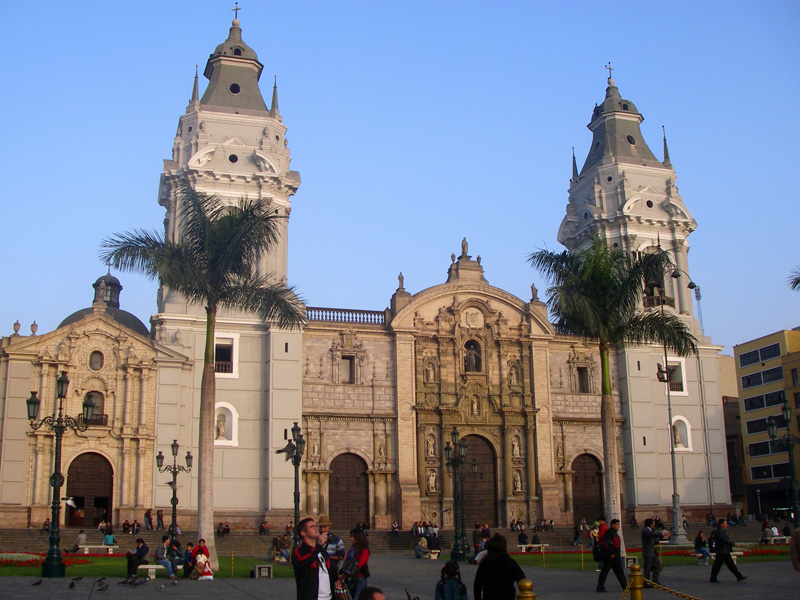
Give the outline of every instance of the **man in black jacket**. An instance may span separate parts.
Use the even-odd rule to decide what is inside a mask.
[[[612,519],[610,523],[611,527],[607,530],[601,543],[604,545],[607,558],[603,562],[596,589],[599,593],[607,591],[604,586],[609,571],[612,569],[624,591],[627,586],[627,581],[622,564],[621,549],[621,540],[618,534],[621,525],[619,519]]]
[[[301,542],[292,553],[292,561],[297,587],[297,600],[332,600],[333,596],[334,582],[330,559],[324,548],[327,541],[327,534],[321,534],[317,525],[312,518],[307,518],[300,521],[297,528]]]
[[[724,517],[718,521],[718,526],[713,535],[715,542],[715,547],[716,557],[711,571],[710,582],[719,583],[717,578],[718,574],[721,569],[723,562],[735,576],[738,583],[747,578],[747,576],[742,575],[733,561],[731,554],[734,544],[727,535],[728,522]]]
[[[128,580],[136,578],[138,566],[148,563],[149,549],[142,538],[137,538],[136,543],[137,549],[133,552],[127,552],[127,570]]]

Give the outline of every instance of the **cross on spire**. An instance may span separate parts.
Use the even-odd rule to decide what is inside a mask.
[[[611,67],[611,65],[610,60],[607,65],[604,68],[608,70],[609,72],[609,78],[613,77],[612,76],[612,71],[615,70],[615,69]]]
[[[235,19],[238,19],[238,11],[243,9],[239,8],[241,7],[238,7],[238,2],[235,2],[235,8],[230,10],[235,13]]]

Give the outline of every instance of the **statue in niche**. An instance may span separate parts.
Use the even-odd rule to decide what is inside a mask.
[[[425,382],[431,383],[436,381],[436,370],[434,366],[431,362],[428,362],[425,367]]]
[[[427,478],[427,487],[429,492],[436,492],[437,478],[435,471],[429,471]]]
[[[479,413],[479,401],[476,395],[472,397],[471,410],[473,415],[478,415]]]
[[[515,437],[512,438],[512,457],[516,458],[520,457],[520,447],[519,438],[515,436]]]
[[[672,427],[673,435],[673,443],[675,447],[683,445],[681,434],[679,428],[674,423]]]
[[[465,372],[481,372],[481,359],[477,343],[473,341],[469,341],[466,345],[465,359]]]
[[[514,491],[517,492],[521,492],[522,490],[522,483],[521,476],[519,472],[520,471],[515,471],[514,476],[513,485],[514,483]]]
[[[217,415],[216,426],[216,430],[217,434],[215,440],[227,440],[226,433],[226,421],[227,419],[225,413],[221,413]]]
[[[561,442],[556,443],[556,460],[558,468],[562,470],[564,469],[564,455],[563,446]]]
[[[378,447],[378,456],[382,458],[386,457],[386,452],[385,443],[381,442]]]
[[[311,451],[311,455],[315,457],[319,456],[319,445],[317,441],[315,440],[312,444]]]
[[[509,372],[509,386],[515,386],[519,385],[519,376],[518,369],[516,365],[511,365]]]
[[[432,435],[427,438],[426,445],[426,451],[427,455],[432,457],[436,455],[435,446],[435,439]]]

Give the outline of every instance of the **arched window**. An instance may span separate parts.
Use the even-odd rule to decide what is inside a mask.
[[[91,426],[107,426],[107,416],[104,412],[104,395],[98,391],[90,391],[85,394],[85,399],[90,399],[94,404],[94,408],[92,417],[88,424]]]
[[[474,340],[469,340],[465,345],[464,349],[465,351],[464,356],[465,372],[482,372],[481,349],[480,344]]]

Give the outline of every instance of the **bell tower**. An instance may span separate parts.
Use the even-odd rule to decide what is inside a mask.
[[[271,103],[268,108],[258,84],[263,68],[255,51],[243,41],[240,21],[235,17],[226,38],[209,57],[202,75],[209,80],[204,93],[200,95],[197,72],[188,106],[179,121],[170,159],[165,161],[160,181],[158,201],[166,210],[164,223],[166,240],[181,240],[181,185],[186,182],[199,192],[216,196],[233,205],[243,198],[267,201],[280,217],[278,241],[257,259],[257,274],[278,282],[287,280],[288,226],[292,198],[300,184],[300,174],[290,168],[291,157],[284,123],[279,110],[277,83],[273,82]],[[262,511],[291,508],[293,468],[274,452],[285,445],[284,436],[301,417],[301,329],[283,330],[253,314],[220,306],[216,318],[214,349],[216,401],[214,419],[215,507],[234,518],[251,519]],[[192,364],[181,381],[160,381],[157,432],[165,437],[157,443],[168,446],[172,436],[196,442],[206,331],[206,313],[202,304],[190,303],[179,293],[161,285],[158,296],[158,314],[151,318],[154,340],[191,359]]]
[[[207,61],[203,74],[210,82],[200,99],[196,72],[190,101],[184,114],[180,117],[172,151],[172,158],[165,161],[159,189],[159,203],[166,208],[165,231],[167,239],[180,239],[180,226],[177,220],[180,182],[185,179],[199,192],[216,195],[233,203],[244,197],[267,200],[283,218],[279,241],[269,252],[260,258],[258,268],[260,275],[269,275],[276,281],[287,280],[288,222],[291,209],[291,199],[300,185],[299,173],[290,169],[291,158],[286,135],[287,129],[279,112],[277,82],[273,84],[271,107],[267,107],[258,85],[263,68],[255,51],[244,42],[239,20],[234,18],[227,39],[218,45]],[[169,289],[162,289],[159,298],[159,312],[195,312],[203,307],[185,307],[185,301]]]
[[[674,356],[658,344],[626,344],[614,353],[617,377],[613,384],[613,395],[618,396],[620,457],[624,515],[640,518],[653,513],[653,505],[669,511],[673,492],[690,520],[702,518],[710,505],[727,507],[730,500],[724,430],[720,403],[718,347],[705,337],[693,311],[691,291],[698,288],[690,279],[688,261],[688,236],[698,227],[677,189],[676,176],[663,135],[663,161],[657,158],[643,137],[640,126],[644,118],[633,102],[622,97],[611,75],[610,63],[604,101],[593,109],[588,128],[592,133],[591,146],[580,171],[573,153],[568,205],[556,239],[570,250],[585,248],[595,234],[604,237],[610,245],[631,252],[652,252],[659,248],[670,252],[675,270],[663,284],[664,292],[658,296],[648,290],[643,309],[677,313],[698,340],[698,354],[685,357]],[[667,364],[671,374],[668,382],[659,381],[657,374]],[[676,459],[674,473],[670,465],[672,456]],[[614,465],[603,465],[606,471]]]
[[[648,252],[659,246],[671,253],[677,273],[682,274],[665,282],[666,296],[680,315],[693,316],[688,263],[688,236],[697,228],[697,224],[685,205],[676,185],[676,175],[669,157],[666,136],[663,141],[664,160],[659,160],[650,149],[640,130],[644,117],[630,100],[622,98],[613,78],[609,76],[604,101],[594,108],[588,128],[593,134],[591,147],[579,173],[574,157],[567,210],[558,232],[558,241],[570,250],[585,247],[593,234],[601,235],[612,245],[630,252]]]

